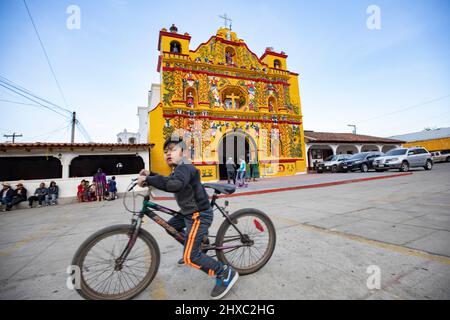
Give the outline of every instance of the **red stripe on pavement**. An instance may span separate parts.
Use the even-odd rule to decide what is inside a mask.
[[[278,192],[282,192],[303,189],[318,188],[338,185],[354,183],[374,180],[378,180],[391,178],[403,176],[412,175],[412,172],[405,172],[407,173],[402,173],[384,176],[371,177],[354,179],[339,181],[323,183],[307,185],[279,188],[252,191],[236,193],[228,195],[223,195],[217,196],[220,198],[224,198],[244,196],[261,194]],[[174,197],[155,197],[154,200],[164,201],[165,200],[174,200]]]

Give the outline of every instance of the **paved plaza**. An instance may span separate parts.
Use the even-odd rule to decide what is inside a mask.
[[[254,207],[266,212],[274,222],[277,232],[277,242],[274,254],[268,264],[257,273],[242,277],[226,299],[450,299],[450,163],[436,164],[432,171],[412,170],[412,174],[380,179],[346,183],[356,179],[394,175],[399,172],[383,173],[314,174],[261,180],[237,192],[238,196],[229,198],[231,212],[241,208]],[[122,200],[109,202],[72,204],[32,209],[22,209],[0,214],[0,299],[81,299],[76,292],[66,287],[66,271],[77,248],[90,235],[103,227],[130,222],[130,214],[124,211]],[[157,275],[151,285],[135,299],[209,299],[209,293],[214,283],[213,279],[192,268],[175,266],[182,254],[181,247],[158,226],[147,219],[144,227],[157,239],[161,252],[161,263]],[[379,289],[366,286],[374,270],[379,270],[381,285]],[[300,187],[290,191],[247,194],[243,192],[261,191],[287,187]],[[212,229],[213,234],[223,219],[217,214]],[[161,204],[176,209],[175,201],[161,200]],[[322,185],[316,188],[305,188],[310,185]]]

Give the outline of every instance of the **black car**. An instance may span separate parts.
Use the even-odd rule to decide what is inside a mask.
[[[339,164],[341,171],[357,171],[366,172],[371,169],[373,169],[373,160],[378,157],[385,155],[381,152],[362,152],[353,155],[349,158]]]

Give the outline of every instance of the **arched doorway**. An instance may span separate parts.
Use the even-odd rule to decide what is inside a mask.
[[[231,157],[238,168],[239,158],[243,158],[247,163],[252,163],[257,162],[257,148],[255,142],[251,136],[242,131],[232,131],[224,135],[218,145],[219,175],[220,180],[227,178],[226,166],[226,162],[229,157]]]

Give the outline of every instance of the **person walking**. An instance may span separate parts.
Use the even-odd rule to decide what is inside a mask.
[[[239,184],[238,182],[238,187],[242,187],[246,186],[245,180],[246,170],[246,163],[244,159],[240,158],[239,160],[240,162],[240,166],[238,170],[238,178]]]
[[[228,184],[230,184],[230,179],[233,180],[233,184],[236,184],[236,166],[234,162],[232,157],[229,157],[226,163],[227,174]]]

